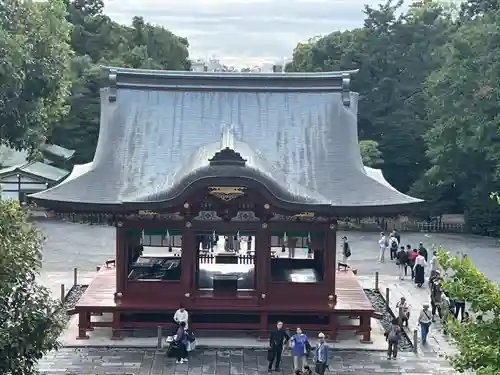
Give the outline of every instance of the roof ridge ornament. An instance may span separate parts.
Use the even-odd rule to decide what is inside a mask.
[[[231,148],[227,147],[222,149],[215,154],[209,161],[211,166],[218,165],[228,165],[245,166],[247,160],[242,157],[241,154]]]
[[[342,73],[342,90],[341,92],[343,105],[347,107],[349,107],[351,103],[351,95],[350,90],[351,74],[349,73],[344,73],[346,72]]]

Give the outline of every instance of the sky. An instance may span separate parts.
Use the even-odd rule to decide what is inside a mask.
[[[133,16],[143,16],[147,22],[162,25],[177,35],[187,37],[190,44],[190,57],[195,58],[217,57],[225,64],[239,67],[280,61],[285,57],[291,57],[293,49],[298,42],[305,41],[312,36],[327,34],[333,31],[354,28],[362,25],[364,17],[362,11],[364,3],[375,5],[380,2],[376,0],[105,0],[105,12],[115,21],[129,25]]]

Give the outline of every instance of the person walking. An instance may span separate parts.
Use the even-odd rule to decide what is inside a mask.
[[[411,271],[411,278],[413,281],[414,277],[414,271],[413,269],[415,260],[418,255],[418,253],[416,249],[412,249],[411,245],[409,244],[406,246],[406,250],[408,259],[407,264]]]
[[[325,341],[325,336],[322,332],[318,334],[318,342],[316,346],[316,350],[314,358],[315,370],[316,374],[320,375],[324,375],[326,370],[328,366],[328,346]]]
[[[448,332],[448,321],[450,314],[451,310],[450,305],[450,301],[448,297],[444,292],[442,295],[440,309],[441,307],[441,315],[442,313],[441,321],[443,332],[446,335]]]
[[[425,259],[426,263],[428,260],[428,252],[426,248],[424,246],[422,242],[420,242],[419,245],[418,251],[420,255],[422,255]]]
[[[380,252],[379,253],[379,263],[384,263],[385,261],[385,252],[388,246],[388,240],[384,232],[381,232],[379,242],[378,240]]]
[[[417,287],[421,288],[425,281],[425,268],[427,265],[427,263],[424,257],[419,253],[417,257],[415,258],[414,273],[414,281]]]
[[[177,356],[176,354],[177,363],[180,364],[188,362],[188,353],[187,348],[188,342],[188,338],[186,330],[186,324],[184,321],[180,321],[178,329],[174,339],[177,347]]]
[[[389,239],[390,258],[392,260],[396,259],[396,255],[399,247],[399,243],[396,236],[395,235],[393,231]]]
[[[351,254],[350,246],[349,245],[347,236],[343,236],[345,237],[342,237],[343,241],[342,254],[342,263],[347,264],[347,260],[350,258]]]
[[[401,327],[408,326],[409,319],[410,315],[410,306],[407,302],[405,297],[403,295],[400,300],[401,301],[398,301],[396,305],[396,309],[398,313],[399,321]]]
[[[302,332],[301,328],[297,328],[296,333],[292,336],[290,341],[292,346],[292,354],[293,358],[294,370],[298,370],[303,371],[306,363],[307,356],[309,355],[311,348],[307,336]]]
[[[396,254],[396,262],[399,268],[399,276],[400,280],[404,280],[404,276],[407,276],[407,264],[408,260],[407,253],[404,247],[405,246],[401,246]]]
[[[440,319],[442,320],[442,313],[441,309],[442,297],[443,292],[442,291],[441,285],[439,279],[434,279],[431,283],[430,288],[431,310],[432,322],[435,322],[435,316],[436,312],[437,312]]]
[[[395,360],[397,358],[398,348],[399,343],[401,339],[402,333],[402,329],[399,324],[398,319],[393,319],[391,326],[388,332],[386,332],[386,339],[388,343],[387,357],[390,361],[391,358]]]
[[[422,307],[418,320],[418,324],[420,327],[422,344],[426,346],[427,339],[432,321],[431,315],[429,309],[429,304],[425,303]]]
[[[283,327],[283,323],[280,321],[277,322],[276,329],[270,333],[269,341],[268,372],[272,371],[273,363],[275,364],[275,371],[280,371],[281,358],[284,346],[289,342],[290,338],[288,334]]]

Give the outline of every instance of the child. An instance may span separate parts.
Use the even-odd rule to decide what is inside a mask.
[[[305,365],[304,368],[303,375],[312,375],[312,371],[308,365]]]

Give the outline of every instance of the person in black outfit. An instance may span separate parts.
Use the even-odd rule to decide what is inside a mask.
[[[278,322],[275,330],[270,333],[269,342],[269,352],[270,356],[268,357],[269,363],[268,367],[268,371],[272,371],[273,363],[275,363],[275,371],[280,371],[281,356],[284,346],[289,342],[290,338],[288,334],[283,327],[283,322]]]
[[[419,245],[418,252],[424,257],[426,262],[428,261],[428,252],[426,248],[424,246],[422,242],[420,242]]]

